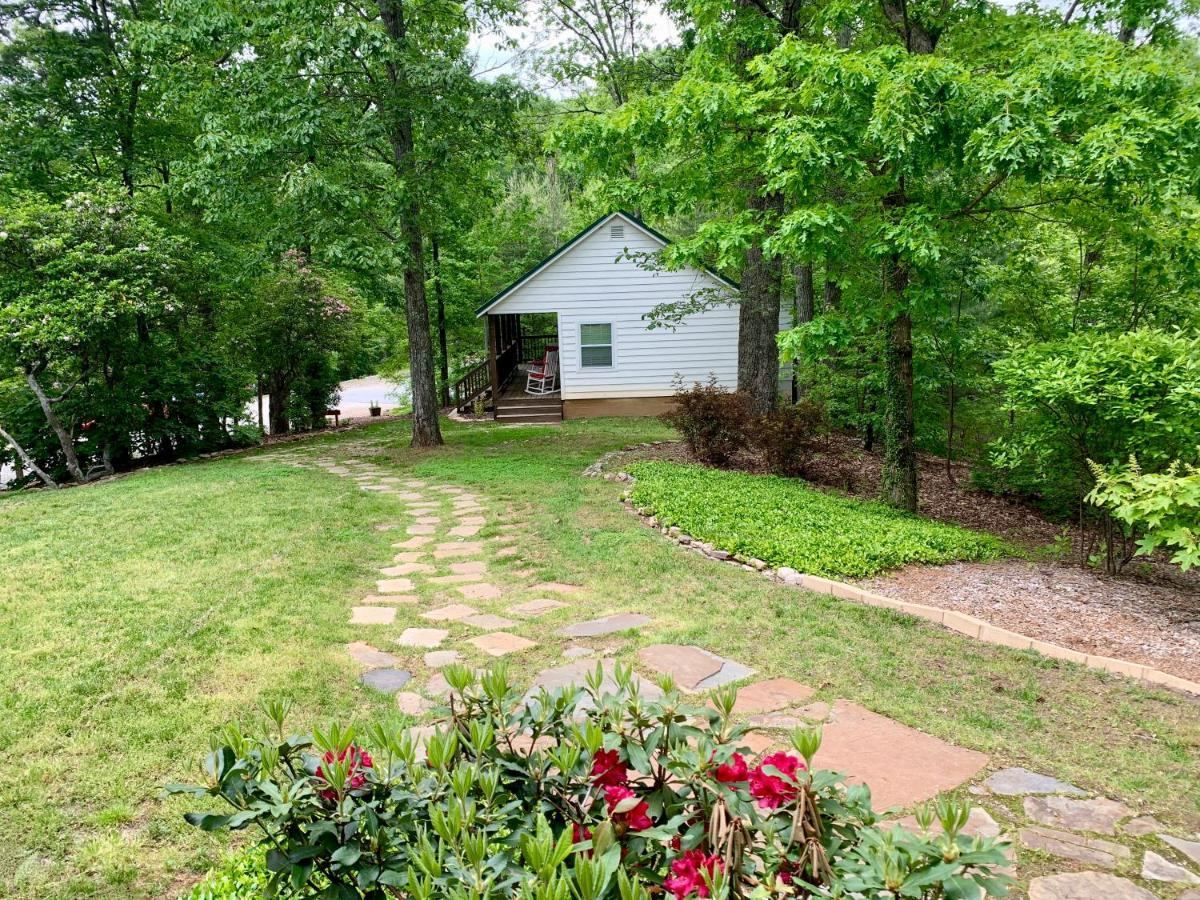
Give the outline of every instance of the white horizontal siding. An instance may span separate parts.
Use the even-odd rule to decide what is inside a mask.
[[[729,388],[736,386],[737,368],[738,316],[735,294],[713,277],[695,268],[671,272],[649,272],[632,259],[620,258],[624,252],[651,253],[660,250],[663,242],[617,213],[489,309],[490,314],[557,312],[562,398],[567,399],[666,396],[674,392],[677,379],[688,385],[715,377],[718,383]],[[656,306],[686,301],[698,291],[717,288],[730,293],[730,303],[687,317],[673,329],[665,326],[650,329],[644,316]],[[613,367],[581,367],[580,363],[580,325],[604,323],[613,325]],[[625,223],[623,238],[610,239],[610,222]]]

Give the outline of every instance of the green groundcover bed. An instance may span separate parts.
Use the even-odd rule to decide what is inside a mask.
[[[636,506],[652,511],[662,524],[677,526],[691,535],[726,550],[824,577],[864,578],[911,563],[945,563],[954,561],[993,559],[1011,552],[999,538],[900,512],[880,503],[840,497],[813,489],[801,480],[717,470],[700,466],[646,461],[628,469],[637,480],[632,493]]]

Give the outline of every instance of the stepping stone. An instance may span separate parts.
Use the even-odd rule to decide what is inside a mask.
[[[421,613],[422,618],[432,621],[454,621],[478,614],[478,610],[470,606],[459,604],[452,604]]]
[[[459,518],[459,524],[462,526],[482,526],[486,524],[486,520],[484,516],[479,516],[463,516]]]
[[[733,708],[734,713],[745,714],[755,714],[772,712],[806,701],[812,694],[814,689],[788,678],[777,678],[753,683],[739,689],[736,702]]]
[[[427,486],[427,482],[417,479],[404,480],[403,484],[408,487],[416,489],[422,488]]]
[[[834,703],[831,719],[823,728],[823,739],[815,763],[819,769],[830,769],[847,774],[850,781],[868,784],[871,789],[873,806],[878,809],[896,806],[907,807],[953,789],[975,777],[987,765],[988,757],[983,753],[958,747],[887,718],[846,700],[839,700]]]
[[[416,595],[408,594],[396,594],[380,595],[372,594],[362,598],[362,603],[366,605],[396,605],[413,604],[417,603],[419,599]]]
[[[401,646],[425,648],[433,648],[439,646],[450,632],[441,629],[421,628],[407,628],[399,637],[395,639],[395,643]]]
[[[1162,831],[1164,827],[1162,823],[1152,816],[1144,815],[1133,819],[1121,826],[1121,831],[1125,834],[1133,836],[1144,836]]]
[[[535,642],[507,632],[493,632],[472,639],[468,642],[480,650],[492,656],[499,657],[532,648],[536,646]]]
[[[588,637],[599,636],[638,628],[651,622],[651,618],[642,614],[630,613],[619,613],[567,626],[561,629],[559,633],[569,637]]]
[[[453,574],[481,575],[487,572],[487,563],[483,561],[464,561],[450,563],[449,568]]]
[[[415,520],[413,524],[421,526],[435,526],[439,525],[441,521],[439,517],[435,516],[423,516]]]
[[[513,570],[512,575],[519,578],[527,578],[535,575],[536,571],[532,569],[520,569],[516,570]]]
[[[409,563],[419,561],[425,554],[420,551],[403,551],[394,555],[393,560],[397,563]]]
[[[1117,822],[1131,815],[1132,811],[1125,804],[1103,797],[1085,800],[1054,796],[1041,797],[1028,797],[1023,801],[1026,815],[1040,823],[1056,827],[1111,834],[1115,833]]]
[[[354,661],[362,665],[370,667],[392,667],[399,661],[396,657],[389,653],[379,650],[367,643],[359,641],[347,644],[347,650]]]
[[[984,781],[983,785],[993,792],[1002,796],[1013,796],[1059,794],[1087,796],[1085,791],[1069,783],[1019,767],[1000,769]]]
[[[421,501],[425,498],[421,494],[413,492],[401,492],[399,491],[394,494],[399,499],[407,501]]]
[[[405,593],[413,590],[413,584],[410,578],[403,577],[381,579],[377,581],[377,592],[381,594],[394,593]]]
[[[497,550],[493,555],[498,558],[514,557],[518,555],[520,551],[518,547],[504,547]]]
[[[398,549],[406,549],[410,550],[422,547],[430,542],[432,538],[428,536],[418,536],[411,537],[404,541],[393,543],[392,547]]]
[[[489,583],[477,583],[459,586],[457,589],[465,598],[475,600],[495,600],[500,598],[504,592],[498,587]]]
[[[475,555],[481,553],[484,549],[483,542],[473,542],[465,541],[456,543],[442,543],[437,545],[434,555],[437,559],[459,556]]]
[[[391,624],[395,620],[396,611],[394,607],[378,606],[354,606],[352,610],[350,624],[363,625]]]
[[[1187,840],[1175,837],[1168,834],[1160,833],[1157,836],[1164,842],[1186,856],[1196,864],[1200,864],[1200,842]]]
[[[381,483],[390,484],[394,484],[399,482],[401,480],[397,477],[393,476],[386,476],[379,479]]]
[[[396,694],[396,701],[399,711],[408,715],[416,717],[421,715],[433,708],[433,703],[421,695],[411,692],[404,691]]]
[[[571,660],[586,658],[594,656],[596,652],[594,649],[580,646],[572,646],[564,650],[563,657]]]
[[[1086,871],[1034,878],[1030,883],[1028,893],[1029,900],[1156,900],[1153,894],[1126,879],[1104,873]]]
[[[387,532],[395,529],[400,526],[395,523],[382,523],[374,526],[376,532]]]
[[[437,669],[453,664],[457,663],[461,660],[461,656],[457,650],[436,650],[425,654],[423,660],[427,667]]]
[[[366,491],[378,491],[385,492],[390,490],[386,485],[372,484],[363,484],[359,486]]]
[[[435,525],[421,524],[415,524],[410,526],[405,530],[409,535],[422,536],[431,535],[435,534],[437,529]]]
[[[381,574],[389,576],[402,576],[417,573],[423,573],[435,571],[434,567],[428,564],[413,562],[407,562],[380,569]]]
[[[533,600],[511,607],[507,611],[511,614],[524,618],[536,618],[560,608],[564,608],[568,605],[549,598],[542,598]]]
[[[638,657],[643,664],[657,672],[671,675],[681,689],[694,691],[703,680],[720,672],[723,664],[722,660],[694,646],[663,644],[654,644],[639,650]]]
[[[438,672],[427,681],[424,689],[426,693],[431,696],[443,698],[449,697],[452,691],[448,681],[442,673]]]
[[[513,620],[489,613],[485,613],[467,616],[462,619],[463,622],[477,628],[485,630],[494,630],[511,628],[518,624]]]
[[[563,594],[573,594],[586,590],[583,586],[558,582],[544,582],[533,585],[532,589],[541,592],[549,592]]]
[[[384,693],[394,693],[398,691],[408,683],[412,677],[411,673],[405,670],[390,668],[377,668],[364,673],[359,677],[362,683]]]
[[[1147,850],[1143,858],[1142,877],[1148,880],[1185,884],[1189,885],[1200,884],[1200,877],[1191,872],[1187,869],[1170,861],[1153,851]]]
[[[581,688],[585,686],[587,677],[596,670],[597,663],[586,659],[578,659],[570,663],[543,670],[535,676],[526,695],[527,699],[537,693],[540,687],[552,692],[574,685]],[[615,660],[607,658],[599,662],[604,675],[601,687],[601,693],[616,693],[617,687],[614,675]],[[635,675],[633,680],[638,686],[640,695],[647,699],[654,700],[663,697],[663,692],[654,683]],[[591,708],[590,699],[581,704],[581,709]]]
[[[480,526],[468,525],[461,525],[450,528],[448,532],[450,536],[466,538],[473,537],[478,534],[480,530]]]
[[[453,574],[451,575],[435,576],[428,579],[430,583],[439,584],[463,584],[480,581],[485,576],[472,574]]]
[[[1069,859],[1089,865],[1094,865],[1109,869],[1115,868],[1117,859],[1128,859],[1132,855],[1128,847],[1101,839],[1085,837],[1069,832],[1037,827],[1031,827],[1019,830],[1020,841],[1030,848],[1062,858]]]

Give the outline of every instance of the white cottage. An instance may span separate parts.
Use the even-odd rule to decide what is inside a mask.
[[[498,421],[549,421],[586,416],[659,414],[668,408],[677,382],[707,382],[711,377],[731,388],[736,385],[738,333],[737,285],[709,270],[690,268],[677,271],[652,271],[628,256],[659,251],[669,241],[631,214],[616,212],[600,218],[478,309],[477,315],[485,319],[489,358],[455,386],[456,404],[462,409],[490,391]],[[685,317],[676,327],[649,328],[648,314],[657,306],[686,300],[700,292],[716,290],[729,301]],[[529,369],[545,359],[554,380],[530,379]]]

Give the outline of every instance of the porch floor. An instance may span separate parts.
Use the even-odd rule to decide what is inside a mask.
[[[525,392],[527,365],[522,365],[520,369],[500,392],[495,404],[496,421],[513,424],[556,423],[562,421],[562,399],[559,391],[542,394],[530,394]]]

